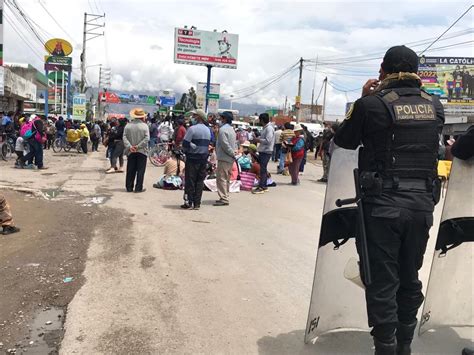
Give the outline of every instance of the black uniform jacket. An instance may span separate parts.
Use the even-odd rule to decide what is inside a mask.
[[[357,100],[347,115],[336,134],[334,141],[338,146],[347,149],[355,149],[360,145],[371,140],[376,135],[391,129],[392,119],[391,114],[381,100],[373,95],[368,95]],[[368,197],[363,201],[380,205],[400,207],[423,211],[434,211],[434,205],[433,196],[431,192],[418,193],[395,190],[390,191],[385,191],[379,196],[374,196]],[[405,80],[401,81],[395,81],[389,84],[385,89],[396,88],[419,88],[418,82],[413,80]],[[436,97],[433,97],[433,104],[436,110],[438,118],[444,123],[444,113],[442,105]]]

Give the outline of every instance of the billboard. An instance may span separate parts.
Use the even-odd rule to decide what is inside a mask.
[[[210,89],[208,105],[208,113],[217,113],[219,108],[220,88],[220,84],[214,83],[210,83]],[[207,83],[203,82],[198,82],[196,92],[196,104],[197,108],[205,110],[206,93]]]
[[[159,94],[159,102],[162,107],[173,107],[176,105],[176,101],[175,94],[173,90],[161,90]]]
[[[72,53],[73,49],[71,44],[67,41],[63,39],[56,38],[48,40],[45,44],[45,50],[50,54],[53,56],[62,56],[60,57],[68,56]]]
[[[210,65],[216,67],[235,69],[237,68],[238,48],[238,35],[225,32],[204,31],[195,29],[175,28],[174,62],[182,64],[205,65]]]
[[[418,74],[421,78],[424,90],[431,94],[439,96],[445,107],[456,106],[462,107],[465,106],[470,106],[470,110],[474,110],[474,58],[466,57],[425,57],[423,56],[419,58],[419,67]]]
[[[73,97],[73,107],[72,114],[74,119],[79,120],[84,120],[86,116],[86,95],[84,94],[75,94]]]

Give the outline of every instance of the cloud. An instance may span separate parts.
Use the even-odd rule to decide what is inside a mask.
[[[470,5],[470,1],[418,1],[415,7],[412,2],[400,1],[394,6],[388,1],[355,2],[339,1],[280,1],[258,0],[233,2],[211,1],[167,1],[149,1],[100,0],[99,5],[106,14],[105,36],[87,42],[87,65],[102,63],[112,69],[112,86],[113,90],[150,91],[171,88],[178,92],[184,92],[199,81],[206,81],[206,68],[173,63],[174,41],[174,28],[186,25],[205,30],[225,30],[239,34],[239,61],[237,70],[212,69],[212,81],[220,83],[224,97],[234,93],[237,99],[240,90],[282,72],[302,58],[318,58],[319,64],[308,62],[303,74],[302,98],[304,103],[310,103],[313,86],[317,96],[325,76],[337,89],[350,90],[360,88],[368,78],[376,76],[383,52],[392,45],[437,37]],[[63,0],[45,0],[46,7],[72,36],[74,68],[80,66],[79,58],[82,35],[83,17],[76,15],[91,11],[89,2],[84,0],[70,1],[65,9]],[[293,103],[297,92],[298,70],[294,70],[280,81],[248,97],[235,100],[244,103],[256,103],[268,106],[282,106],[286,97]],[[5,23],[4,60],[29,62],[39,68],[43,66],[40,55],[34,54]],[[47,15],[37,2],[23,2],[23,8],[43,29],[56,37],[67,36]],[[327,92],[328,111],[343,114],[346,102],[357,98],[359,91],[343,93],[328,85]],[[429,53],[444,55],[472,55],[471,47]],[[472,17],[466,16],[450,33],[470,28]],[[339,59],[361,55],[375,59],[337,64]],[[98,83],[98,71],[91,67],[88,71],[88,82]],[[440,42],[444,45],[473,39],[471,35]],[[151,13],[172,14],[176,16],[161,16],[158,22]],[[44,51],[38,43],[33,46],[41,55]],[[78,79],[79,72],[75,69],[74,76]],[[422,44],[414,49],[423,49]]]

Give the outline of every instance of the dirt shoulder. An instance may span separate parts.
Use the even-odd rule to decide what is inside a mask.
[[[8,191],[0,191],[7,199],[12,209],[16,225],[21,228],[21,233],[5,236],[0,234],[0,353],[24,353],[30,348],[46,349],[47,353],[56,353],[62,338],[65,308],[85,281],[82,275],[87,257],[87,251],[96,226],[115,222],[111,210],[93,205],[84,206],[73,201],[47,200],[23,193]]]

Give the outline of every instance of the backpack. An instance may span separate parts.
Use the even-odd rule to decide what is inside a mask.
[[[22,125],[20,132],[20,136],[24,138],[24,139],[28,139],[34,136],[33,127],[33,122],[30,121]]]

